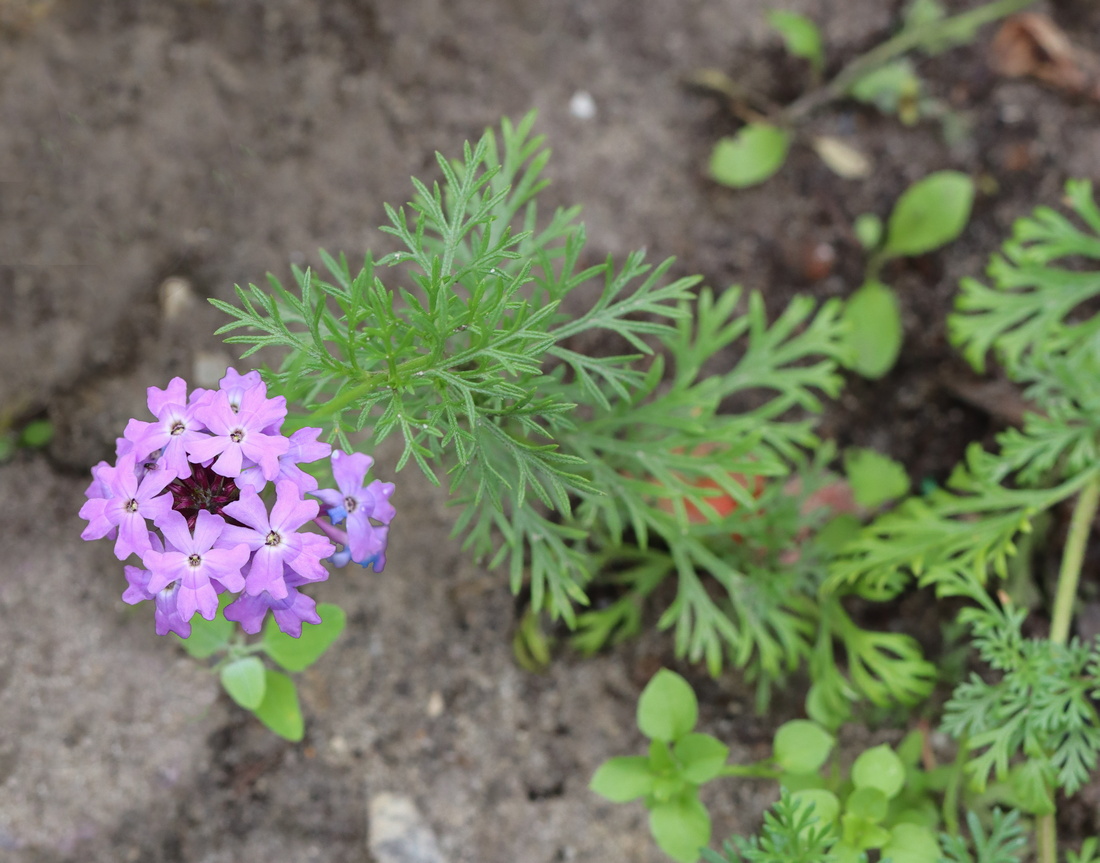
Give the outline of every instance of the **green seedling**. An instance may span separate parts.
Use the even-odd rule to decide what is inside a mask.
[[[954,241],[963,231],[969,219],[974,195],[974,183],[967,175],[954,171],[939,171],[911,185],[896,202],[884,229],[880,220],[871,213],[858,217],[853,229],[860,241],[869,252],[864,284],[849,298],[845,312],[854,358],[852,368],[865,377],[876,379],[882,377],[894,366],[901,351],[903,335],[899,301],[893,289],[878,280],[884,262],[895,258],[925,254]]]

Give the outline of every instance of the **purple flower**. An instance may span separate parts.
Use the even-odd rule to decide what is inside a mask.
[[[135,566],[125,566],[124,573],[129,585],[121,598],[129,604],[135,604],[147,600],[153,600],[155,608],[155,627],[158,635],[164,635],[171,631],[183,638],[190,637],[191,625],[180,616],[177,604],[179,584],[172,584],[157,593],[150,592],[147,587],[153,573]],[[152,550],[163,551],[163,546],[158,536],[151,532],[150,539]]]
[[[288,592],[283,599],[275,599],[266,590],[257,596],[243,594],[225,608],[223,613],[226,619],[239,622],[246,633],[255,634],[259,632],[268,611],[272,612],[277,625],[281,631],[295,638],[300,637],[303,621],[318,625],[322,620],[317,613],[315,600],[297,591],[297,587],[305,581],[291,570],[286,570],[284,577]]]
[[[169,471],[155,470],[145,472],[140,481],[133,453],[120,457],[116,468],[102,463],[93,473],[98,485],[94,482],[87,492],[103,492],[106,496],[89,498],[78,513],[90,522],[80,536],[86,540],[97,539],[106,536],[117,526],[118,532],[114,552],[121,561],[133,554],[141,554],[150,549],[147,518],[156,520],[171,510],[172,496],[161,493],[173,478]]]
[[[320,561],[332,553],[335,546],[315,534],[299,534],[297,530],[317,516],[319,507],[316,501],[302,499],[298,486],[290,480],[282,480],[276,486],[277,496],[270,514],[258,493],[249,487],[242,489],[240,499],[223,507],[225,514],[242,523],[243,527],[227,526],[226,541],[244,543],[254,552],[245,582],[245,593],[255,597],[266,590],[275,600],[287,597],[287,586],[283,578],[284,568],[288,566],[306,581],[318,581],[327,578],[327,572]]]
[[[394,484],[375,480],[364,486],[366,473],[373,464],[373,459],[361,453],[346,454],[336,449],[332,455],[332,471],[339,490],[323,489],[311,493],[325,503],[334,522],[346,519],[346,528],[351,559],[358,562],[373,558],[385,550],[386,532],[373,522],[388,524],[396,513],[389,499],[394,490]]]
[[[223,391],[216,392],[210,401],[196,409],[195,414],[213,435],[189,442],[186,448],[191,461],[203,463],[216,458],[211,468],[221,476],[235,477],[240,474],[245,458],[258,465],[265,480],[273,480],[279,471],[279,457],[287,452],[289,445],[288,439],[278,434],[267,434],[264,429],[281,424],[286,414],[285,398],[267,399],[265,388],[255,387],[243,392],[238,410],[234,410],[227,393]]]
[[[158,421],[152,423],[131,419],[126,428],[124,438],[132,443],[132,448],[138,458],[143,458],[160,449],[165,468],[176,478],[190,477],[191,469],[187,456],[187,446],[196,441],[206,438],[205,425],[195,417],[196,403],[188,401],[186,381],[176,376],[164,390],[154,387],[148,387],[148,407]]]
[[[151,574],[145,588],[151,593],[158,593],[173,583],[179,583],[177,606],[181,619],[188,622],[197,610],[207,621],[214,618],[218,607],[217,590],[212,580],[231,591],[239,591],[245,586],[241,570],[249,558],[249,547],[242,542],[229,547],[218,543],[226,526],[225,519],[202,509],[197,515],[194,533],[189,530],[184,515],[172,510],[157,522],[166,540],[165,551],[149,550],[141,558]]]
[[[313,462],[330,455],[332,445],[316,440],[323,431],[318,428],[302,428],[290,435],[288,451],[279,458],[279,471],[273,481],[290,480],[295,482],[303,494],[316,490],[318,486],[317,480],[296,465]],[[251,486],[258,491],[262,489],[267,481],[258,465],[251,465],[242,468],[240,475],[236,479],[239,486]]]

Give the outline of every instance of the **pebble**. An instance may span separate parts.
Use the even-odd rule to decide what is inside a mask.
[[[434,834],[410,798],[388,793],[379,793],[370,798],[368,804],[368,850],[374,863],[446,863]]]

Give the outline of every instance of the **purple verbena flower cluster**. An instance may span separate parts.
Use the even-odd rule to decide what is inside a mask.
[[[282,631],[298,638],[303,622],[320,623],[314,601],[298,589],[329,577],[324,561],[340,566],[352,561],[383,570],[389,524],[395,512],[389,500],[395,485],[365,478],[374,460],[360,453],[344,453],[318,441],[321,429],[303,428],[286,437],[280,432],[287,411],[284,397],[269,398],[258,371],[242,375],[230,368],[217,390],[189,389],[178,376],[164,389],[148,388],[148,406],[156,421],[130,420],[116,447],[116,464],[98,463],[79,515],[88,521],[82,539],[112,538],[120,561],[136,556],[142,564],[124,566],[129,587],[122,596],[127,603],[154,600],[156,633],[189,637],[193,615],[214,619],[222,592],[239,594],[223,611],[247,633],[258,633],[269,610]],[[337,489],[319,489],[317,480],[298,466],[331,456]],[[322,534],[301,530],[312,522]],[[274,494],[269,506],[263,495],[269,488]]]

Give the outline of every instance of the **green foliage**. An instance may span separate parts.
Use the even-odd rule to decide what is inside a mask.
[[[902,57],[879,66],[859,77],[849,88],[849,94],[859,101],[872,105],[885,114],[897,114],[902,121],[911,124],[919,118],[919,112],[916,106],[922,90],[922,83],[909,57]]]
[[[254,656],[247,656],[232,661],[221,667],[220,679],[224,689],[237,704],[248,710],[256,710],[264,700],[266,685],[266,677],[263,661]]]
[[[302,717],[294,682],[285,674],[268,669],[265,672],[265,679],[263,700],[254,711],[257,718],[274,733],[294,743],[302,740],[304,733],[304,722]]]
[[[765,814],[761,834],[748,839],[736,837],[724,843],[722,856],[708,849],[704,853],[705,863],[819,863],[834,863],[838,858],[830,852],[837,840],[831,829],[818,818],[815,811],[816,807],[797,795],[784,791],[779,800]]]
[[[892,257],[925,254],[954,240],[961,234],[969,219],[974,193],[974,183],[967,175],[954,171],[938,171],[911,185],[897,201],[888,221],[884,249],[885,254]]]
[[[767,13],[767,22],[782,35],[787,49],[793,55],[809,61],[816,81],[824,73],[825,58],[823,42],[819,28],[812,20],[800,14],[784,10],[772,10]]]
[[[943,835],[944,857],[948,863],[1023,863],[1027,849],[1027,842],[1017,811],[1005,813],[995,809],[987,832],[980,818],[973,812],[967,814],[967,823],[974,849],[972,854],[964,837]]]
[[[868,379],[880,379],[894,366],[901,351],[903,332],[899,306],[893,289],[875,280],[870,280],[854,292],[845,305],[844,320],[849,330],[849,340],[854,355],[849,367]]]
[[[1092,701],[1100,694],[1100,648],[1075,641],[1063,646],[1044,639],[1025,639],[1021,634],[1023,610],[981,611],[970,609],[966,614],[974,629],[974,643],[982,658],[1001,678],[992,684],[976,674],[957,688],[945,709],[942,728],[962,741],[970,756],[966,769],[979,788],[984,788],[991,774],[1011,782],[1021,809],[1038,814],[1053,813],[1053,789],[1061,789],[1070,794],[1076,792],[1095,770],[1100,749],[1100,718]]]
[[[274,618],[269,617],[265,624],[261,644],[267,655],[286,670],[294,672],[302,671],[317,661],[344,629],[347,615],[338,605],[320,603],[316,609],[322,623],[305,625],[299,638],[292,637],[279,630]]]
[[[720,139],[713,150],[710,162],[710,175],[719,183],[735,188],[744,188],[762,183],[776,173],[784,164],[792,137],[789,132],[777,126],[762,122],[747,123],[735,136]]]
[[[310,408],[308,424],[325,426],[331,439],[345,443],[350,433],[369,433],[373,447],[392,434],[404,441],[398,469],[412,460],[435,482],[447,481],[459,513],[455,530],[473,556],[506,569],[514,592],[528,587],[531,609],[580,627],[577,645],[589,651],[636,631],[644,601],[668,578],[678,586],[658,625],[674,629],[677,653],[717,671],[729,661],[766,685],[799,666],[816,635],[819,559],[809,551],[793,566],[779,560],[816,520],[804,518],[773,477],[824,467],[811,457],[819,447],[809,417],[842,385],[837,365],[848,356],[838,304],[798,298],[769,325],[761,297],[738,290],[693,292],[697,279],[667,279],[671,261],[650,268],[636,252],[618,266],[611,260],[582,268],[585,234],[574,210],[558,211],[544,227],[537,219],[535,197],[548,156],[527,117],[517,126],[504,122],[500,140],[490,131],[456,163],[440,157],[441,184],[414,183],[418,195],[407,209],[387,209],[400,250],[353,272],[346,259],[322,253],[326,276],[296,269],[293,292],[272,278],[270,288],[237,289],[239,306],[215,303],[234,320],[221,330],[249,350],[278,345],[290,350],[271,380],[271,390]],[[608,607],[576,615],[595,577],[617,581],[623,595]],[[723,350],[741,356],[724,373],[712,374],[707,361]],[[561,304],[573,291],[586,296],[587,312],[566,315]],[[610,355],[588,355],[577,349],[582,342],[605,344]],[[723,411],[751,394],[755,407],[740,414]]]
[[[844,470],[852,489],[853,495],[857,503],[864,507],[873,508],[900,497],[908,493],[910,482],[903,465],[886,456],[869,449],[851,448],[844,452]]]
[[[637,715],[639,728],[651,741],[648,757],[634,756],[612,758],[598,769],[589,785],[593,791],[614,802],[627,802],[643,796],[650,813],[650,830],[659,847],[675,860],[692,863],[699,858],[700,849],[709,842],[711,827],[709,815],[698,799],[698,787],[724,773],[730,749],[713,737],[693,731],[698,715],[697,701],[693,690],[682,677],[663,668],[647,684],[639,700]]]
[[[835,737],[815,722],[804,720],[792,720],[780,726],[775,735],[773,743],[773,757],[780,768],[785,772],[797,774],[816,773],[825,763],[835,743]]]

